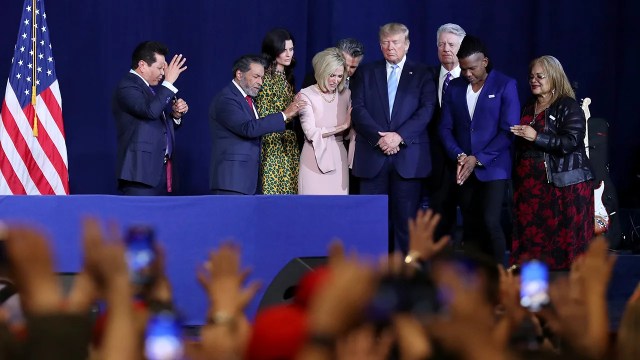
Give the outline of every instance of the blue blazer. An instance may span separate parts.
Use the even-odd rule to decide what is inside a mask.
[[[439,131],[449,158],[456,159],[457,155],[464,152],[468,155],[473,155],[484,165],[475,167],[474,171],[479,181],[486,181],[506,179],[511,178],[512,160],[512,145],[514,137],[510,131],[510,127],[520,123],[520,107],[515,80],[493,69],[489,74],[480,93],[475,107],[473,119],[469,116],[466,94],[469,83],[467,79],[462,76],[451,81],[447,89],[442,105]]]
[[[112,103],[112,111],[116,120],[117,136],[117,173],[118,179],[138,182],[154,187],[159,185],[163,174],[167,140],[165,120],[171,122],[170,130],[171,142],[174,138],[174,128],[175,124],[167,110],[171,99],[175,95],[173,91],[163,85],[155,87],[155,95],[143,80],[135,74],[127,73],[119,83],[115,92]]]
[[[260,155],[260,146],[261,136],[266,134],[285,130],[285,124],[282,113],[275,113],[259,119],[255,119],[255,114],[241,93],[233,83],[229,83],[214,99],[210,107],[209,114],[212,142],[212,148],[210,164],[210,189],[234,191],[244,194],[255,194],[257,189]]]
[[[431,119],[437,102],[436,91],[431,73],[426,66],[412,62],[407,59],[403,68],[394,103],[393,114],[389,114],[386,67],[385,60],[361,66],[354,76],[352,88],[352,123],[357,133],[353,167],[354,176],[366,178],[373,178],[379,173],[386,159],[390,158],[396,171],[404,178],[419,178],[428,176],[431,169],[430,148],[427,126]],[[376,145],[380,138],[377,132],[396,132],[402,137],[405,144],[396,155],[386,156]]]

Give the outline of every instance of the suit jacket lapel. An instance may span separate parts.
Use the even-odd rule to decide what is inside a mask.
[[[489,73],[485,82],[478,95],[478,99],[477,100],[474,111],[474,117],[485,108],[485,105],[488,100],[488,95],[493,93],[493,78],[490,73]]]
[[[378,89],[379,96],[385,110],[385,114],[387,122],[390,122],[389,100],[388,93],[386,67],[386,62],[382,61],[380,65],[375,70],[375,76],[376,82]]]
[[[393,120],[393,117],[402,106],[402,102],[405,97],[404,95],[412,80],[413,76],[413,72],[414,68],[412,63],[408,60],[405,61],[398,86],[396,94],[396,99],[395,99],[393,112],[391,117]]]
[[[242,107],[245,113],[253,119],[257,118],[256,117],[254,112],[253,111],[250,107],[246,99],[242,95],[242,94],[238,89],[233,82],[229,84],[231,92],[237,97],[239,102],[243,105]]]

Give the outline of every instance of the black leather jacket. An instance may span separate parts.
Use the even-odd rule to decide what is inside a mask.
[[[544,159],[548,182],[558,187],[563,187],[593,179],[590,162],[586,154],[584,141],[586,128],[585,115],[577,101],[568,97],[558,99],[545,110],[545,124],[544,131],[537,134],[534,144],[544,152]]]

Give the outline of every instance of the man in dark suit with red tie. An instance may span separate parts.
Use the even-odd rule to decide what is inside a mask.
[[[271,114],[259,119],[253,103],[253,99],[261,89],[266,63],[261,56],[245,55],[238,59],[233,66],[233,80],[214,98],[210,108],[209,115],[212,139],[212,149],[210,167],[210,189],[213,195],[252,195],[258,193],[258,178],[260,154],[260,140],[262,135],[285,130],[285,126],[299,111],[306,104],[304,100],[296,99],[282,112]]]
[[[174,146],[174,128],[180,125],[184,114],[188,111],[188,106],[184,100],[176,97],[178,90],[173,84],[186,68],[185,61],[181,54],[174,56],[168,65],[165,60],[169,48],[159,42],[147,41],[138,45],[132,55],[132,64],[129,73],[119,82],[113,98],[112,109],[116,121],[117,133],[117,165],[118,187],[122,194],[147,196],[166,195],[173,191],[172,153]]]
[[[422,179],[429,175],[431,168],[430,150],[427,126],[432,117],[437,98],[434,82],[427,66],[412,62],[405,57],[409,46],[409,31],[404,24],[390,23],[381,27],[379,34],[380,46],[385,60],[361,66],[354,77],[352,84],[352,123],[357,133],[353,167],[353,174],[360,178],[360,194],[388,194],[389,200],[390,228],[393,232],[389,248],[408,252],[408,219],[415,216],[419,203]]]

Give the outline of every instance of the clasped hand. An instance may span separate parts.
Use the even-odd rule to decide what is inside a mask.
[[[183,115],[187,113],[188,109],[188,106],[186,102],[182,99],[177,99],[173,102],[172,107],[172,114],[173,118],[178,119],[180,119]]]
[[[402,137],[395,132],[377,132],[381,137],[376,145],[384,152],[385,155],[392,155],[397,153],[400,149],[400,144],[402,141]]]
[[[462,155],[458,160],[457,167],[457,171],[456,180],[458,185],[462,185],[466,181],[473,171],[476,165],[477,160],[475,156],[471,155],[470,156]]]

